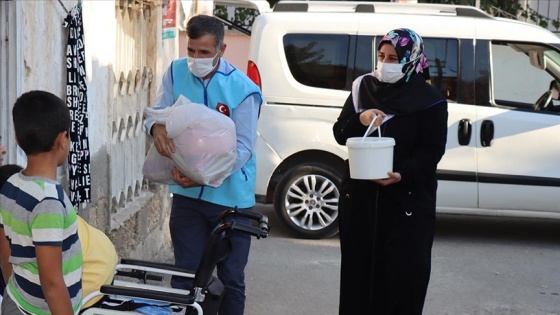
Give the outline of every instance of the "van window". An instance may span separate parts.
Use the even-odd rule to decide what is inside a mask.
[[[350,36],[346,35],[304,34],[286,34],[283,39],[284,49],[289,68],[292,75],[299,83],[309,86],[321,88],[338,89],[344,89],[346,83],[346,79],[348,67],[348,55]]]
[[[361,75],[372,72],[374,69],[374,60],[376,60],[376,51],[375,38],[371,36],[358,36],[357,42],[356,57],[355,78]]]
[[[547,49],[539,45],[520,43],[494,42],[491,45],[491,79],[493,98],[495,105],[506,107],[533,110],[536,102],[542,94],[549,90],[550,84],[555,78],[544,70],[532,65],[529,56],[529,51],[533,50],[542,51]]]
[[[458,66],[458,39],[444,39],[424,38],[424,48],[425,54],[429,62],[429,68],[431,80],[431,83],[447,100],[457,102]]]
[[[295,80],[304,85],[321,88],[338,89],[345,89],[348,73],[352,73],[349,69],[348,62],[355,56],[349,56],[351,36],[347,35],[307,34],[286,34],[283,39],[285,53],[290,71]],[[424,38],[426,56],[429,61],[431,80],[432,85],[449,101],[457,102],[458,66],[458,39]],[[377,53],[376,44],[383,37],[365,36],[359,36],[356,41],[354,78],[363,74],[371,72],[374,68]]]

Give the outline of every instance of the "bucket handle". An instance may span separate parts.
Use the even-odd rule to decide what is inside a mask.
[[[364,135],[360,141],[361,142],[365,141],[364,140],[368,135],[371,129],[374,124],[375,120],[379,117],[376,115],[375,115],[369,125]],[[378,135],[379,139],[381,137],[381,133],[379,132],[378,131]],[[371,132],[373,132],[380,126],[378,126]]]

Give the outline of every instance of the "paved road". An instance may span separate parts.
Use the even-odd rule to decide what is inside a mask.
[[[439,216],[433,252],[433,270],[424,314],[429,315],[560,315],[560,221],[527,220],[452,216]],[[292,238],[277,222],[271,206],[259,205],[256,209],[268,215],[272,226],[271,237],[254,241],[247,271],[247,304],[246,315],[288,315],[305,314],[336,315],[338,303],[338,275],[340,263],[339,243],[337,237],[325,240],[301,240]]]

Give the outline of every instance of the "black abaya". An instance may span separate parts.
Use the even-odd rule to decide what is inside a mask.
[[[447,104],[431,86],[423,81],[414,80],[415,89],[406,89],[406,96],[393,91],[381,97],[376,92],[365,95],[362,91],[371,89],[360,89],[360,109],[379,108],[381,103],[390,105],[381,109],[396,115],[381,126],[382,136],[395,138],[393,169],[401,174],[402,181],[385,187],[380,186],[372,181],[350,179],[347,167],[341,188],[339,211],[341,254],[341,270],[339,315],[365,314],[396,315],[421,315],[429,281],[431,264],[431,251],[434,234],[437,181],[435,176],[437,165],[445,150],[447,131]],[[333,129],[335,137],[340,144],[345,144],[347,138],[362,136],[367,128],[360,123],[358,113],[350,95]],[[415,102],[416,106],[406,106],[408,102]],[[375,97],[384,98],[383,103]],[[366,84],[373,84],[369,78]]]

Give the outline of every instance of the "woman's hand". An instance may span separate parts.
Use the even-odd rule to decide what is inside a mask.
[[[172,171],[173,178],[175,182],[179,185],[184,188],[192,187],[196,186],[200,186],[200,185],[189,178],[182,175],[177,167],[174,167]]]
[[[391,172],[388,172],[388,176],[390,177],[383,179],[378,179],[372,180],[376,183],[382,186],[387,186],[396,183],[400,182],[402,178],[400,173],[396,172],[395,173]]]
[[[166,157],[171,158],[171,153],[175,151],[174,145],[171,139],[167,135],[166,127],[161,124],[154,124],[152,127],[152,135],[154,140],[154,144],[159,154]]]
[[[369,109],[359,114],[361,115],[360,116],[360,122],[365,126],[369,126],[369,125],[374,118],[377,117],[375,122],[374,123],[374,127],[380,126],[387,115],[382,111],[377,109]]]

